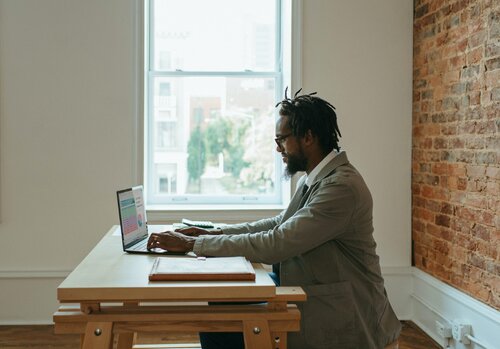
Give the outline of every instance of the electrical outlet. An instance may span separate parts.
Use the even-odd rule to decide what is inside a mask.
[[[465,323],[460,321],[454,321],[452,324],[452,335],[454,339],[461,343],[466,344],[470,344],[471,342],[469,338],[468,337],[471,333],[471,325]]]
[[[450,326],[446,323],[442,323],[442,322],[436,320],[435,322],[436,328],[438,335],[444,338],[452,338],[452,330]]]

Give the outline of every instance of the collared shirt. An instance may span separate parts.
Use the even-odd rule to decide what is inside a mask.
[[[314,184],[317,180],[317,176],[324,167],[338,154],[336,150],[334,149],[312,170],[307,176],[305,184],[309,187]]]

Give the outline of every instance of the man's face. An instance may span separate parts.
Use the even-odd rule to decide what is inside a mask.
[[[289,178],[299,171],[305,171],[307,168],[307,159],[305,155],[301,144],[297,137],[293,136],[291,130],[288,125],[288,116],[281,116],[276,125],[276,140],[277,146],[276,150],[281,154],[283,162],[286,164],[285,171],[285,176]]]

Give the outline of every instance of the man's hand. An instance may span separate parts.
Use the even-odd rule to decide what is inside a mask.
[[[190,236],[175,232],[169,231],[158,233],[152,233],[149,238],[147,245],[148,250],[156,248],[160,248],[168,251],[177,252],[188,252],[193,250],[194,244],[196,240],[196,237]]]
[[[175,230],[175,232],[178,232],[185,235],[190,236],[197,237],[201,235],[218,235],[222,234],[222,230],[218,229],[214,230],[206,230],[201,228],[195,227],[188,227],[186,228],[180,228]]]

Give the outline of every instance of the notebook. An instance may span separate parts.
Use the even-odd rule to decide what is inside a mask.
[[[183,255],[183,252],[172,252],[161,249],[147,250],[147,242],[149,237],[144,199],[143,189],[142,185],[117,191],[118,210],[119,212],[123,250],[128,253],[167,254]]]
[[[215,257],[211,258],[199,257],[163,258],[157,257],[149,275],[149,281],[245,281],[255,281],[255,271],[251,263],[243,257]]]

